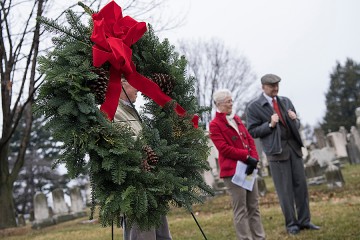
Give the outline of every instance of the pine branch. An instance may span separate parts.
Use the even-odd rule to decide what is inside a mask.
[[[57,33],[63,33],[65,36],[70,37],[87,46],[89,46],[89,44],[85,41],[87,40],[82,39],[75,35],[66,27],[59,25],[55,20],[44,17],[40,17],[36,19],[45,26],[46,30]],[[69,11],[71,11],[70,9]]]
[[[80,17],[76,15],[73,11],[69,10],[70,11],[67,11],[66,17],[70,25],[75,31],[79,37],[83,37],[84,41],[89,43],[90,45],[91,43],[91,42],[89,38],[88,38],[84,36],[88,36],[88,32],[87,32],[83,30],[87,28],[81,23],[80,18]]]
[[[90,15],[90,16],[96,12],[89,7],[83,3],[79,1],[78,4],[78,5],[82,7],[86,13]]]

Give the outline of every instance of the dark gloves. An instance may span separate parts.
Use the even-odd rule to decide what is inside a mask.
[[[251,175],[256,168],[257,168],[258,160],[250,156],[247,159],[246,164],[248,165],[245,172],[247,175]]]

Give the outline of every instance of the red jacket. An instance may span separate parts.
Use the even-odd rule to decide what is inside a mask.
[[[258,156],[253,138],[251,136],[242,122],[239,116],[235,115],[234,118],[239,130],[239,133],[229,124],[226,118],[226,114],[222,113],[216,112],[216,117],[210,122],[209,129],[210,133],[210,137],[219,152],[218,160],[220,168],[220,178],[228,177],[232,177],[235,172],[237,161],[241,161],[245,163],[249,155],[258,160]]]

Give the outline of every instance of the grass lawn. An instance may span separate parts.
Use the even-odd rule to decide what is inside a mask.
[[[326,185],[309,186],[310,200],[310,205],[312,217],[312,222],[321,226],[321,230],[317,231],[304,230],[295,236],[290,236],[285,232],[284,222],[272,181],[270,177],[266,177],[265,179],[268,192],[265,196],[260,198],[260,207],[262,220],[268,240],[284,240],[288,239],[307,240],[356,240],[360,239],[360,165],[346,165],[341,169],[345,180],[345,187],[329,190]],[[32,230],[29,223],[28,226],[11,229],[0,230],[0,239],[19,240],[92,240],[96,239],[103,240],[111,240],[111,228],[102,228],[98,223],[86,224],[81,223],[87,219],[86,217],[38,230]],[[232,221],[232,213],[229,196],[225,195],[220,195],[207,200],[204,204],[194,206],[193,211],[204,232],[208,240],[228,240],[235,239],[235,234]],[[202,235],[190,213],[187,212],[183,209],[175,208],[171,210],[168,216],[171,232],[174,240],[186,240],[190,239],[199,240],[204,239]],[[122,228],[114,228],[114,239],[122,240]]]

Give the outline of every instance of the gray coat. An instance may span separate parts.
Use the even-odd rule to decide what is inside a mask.
[[[286,148],[291,147],[300,156],[302,156],[301,148],[303,145],[298,129],[300,128],[300,123],[299,119],[291,120],[286,111],[290,109],[296,113],[294,106],[288,97],[276,97],[282,114],[286,122],[287,128],[281,124],[277,124],[273,129],[268,126],[271,120],[271,116],[274,114],[274,110],[262,93],[260,96],[249,103],[246,110],[246,117],[247,127],[249,132],[253,138],[260,138],[265,153],[269,158],[269,160],[285,160],[289,157]]]

